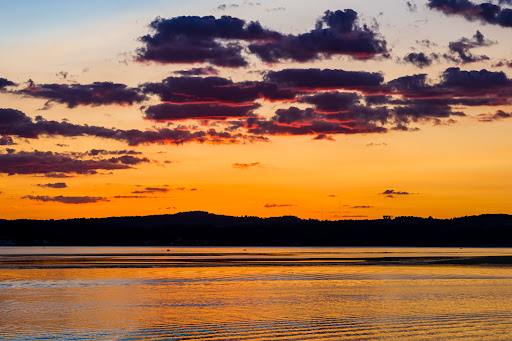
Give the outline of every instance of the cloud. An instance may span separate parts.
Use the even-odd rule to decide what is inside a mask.
[[[497,63],[491,66],[496,67],[503,67],[505,66],[509,68],[512,68],[512,61],[504,60],[502,60]]]
[[[239,133],[219,132],[213,129],[210,129],[206,131],[196,131],[192,132],[188,130],[180,128],[174,129],[159,129],[151,131],[130,130],[126,131],[120,131],[113,138],[127,142],[131,146],[136,146],[142,144],[149,144],[153,143],[166,144],[173,144],[178,145],[192,142],[203,143],[226,144],[233,144],[249,142],[256,142],[258,141],[265,142],[269,141],[267,137],[260,135],[247,135]]]
[[[279,33],[264,29],[259,22],[246,23],[244,20],[228,16],[223,16],[218,19],[212,16],[199,17],[195,16],[182,16],[169,19],[157,18],[150,24],[153,34],[144,36],[139,39],[144,43],[144,47],[137,50],[137,61],[145,62],[149,61],[161,63],[210,63],[214,65],[226,67],[240,67],[249,65],[242,55],[243,48],[237,41],[245,41],[273,39],[279,36]]]
[[[319,135],[373,133],[385,133],[387,129],[377,124],[377,121],[387,121],[390,112],[385,108],[375,108],[359,106],[353,106],[349,111],[325,114],[317,112],[312,108],[302,109],[295,107],[291,107],[287,109],[278,109],[273,117],[268,119],[250,118],[246,120],[247,131],[254,134],[269,135]],[[328,138],[322,136],[318,139]]]
[[[241,169],[248,169],[248,168],[260,166],[260,162],[254,162],[252,163],[235,163],[231,166],[234,168]]]
[[[314,30],[299,35],[285,34],[263,28],[259,22],[247,22],[241,19],[229,16],[223,16],[218,19],[212,16],[182,16],[169,19],[157,18],[150,24],[153,33],[140,38],[144,46],[137,50],[137,60],[143,62],[151,61],[161,63],[207,63],[224,67],[243,67],[249,65],[242,53],[245,46],[241,43],[248,43],[247,50],[267,63],[275,63],[287,60],[302,62],[339,55],[347,55],[360,59],[371,58],[379,54],[387,54],[386,41],[380,38],[376,28],[358,24],[357,12],[350,9],[342,11],[326,11],[321,19],[317,21]],[[228,8],[223,4],[217,8],[221,10]]]
[[[123,156],[111,158],[107,160],[112,163],[120,163],[126,165],[137,165],[143,163],[149,163],[150,161],[149,159],[145,157],[141,158],[135,157],[131,155],[123,155]]]
[[[198,76],[203,75],[214,76],[218,75],[219,71],[211,66],[206,66],[208,67],[192,68],[187,70],[175,71],[176,74],[179,74],[185,76]]]
[[[13,86],[17,85],[15,83],[4,78],[0,78],[0,90],[1,90],[6,87],[9,86]]]
[[[497,112],[493,114],[489,113],[484,114],[480,114],[476,116],[476,119],[481,122],[491,122],[504,119],[511,118],[512,118],[512,113],[507,113],[501,110],[498,110]]]
[[[312,139],[315,140],[321,140],[332,141],[336,141],[334,137],[330,135],[324,134],[320,134],[318,135]]]
[[[32,83],[29,87],[13,92],[15,93],[37,98],[48,99],[47,105],[53,102],[64,104],[70,108],[74,108],[81,105],[88,105],[95,106],[115,104],[120,105],[132,105],[144,101],[146,96],[140,93],[138,88],[130,88],[126,85],[109,82],[95,82],[91,84],[44,84],[36,85]]]
[[[170,103],[189,103],[193,104],[204,103],[231,104],[247,104],[259,98],[264,98],[270,100],[291,100],[295,98],[296,92],[286,89],[280,89],[276,84],[265,82],[234,82],[228,79],[220,77],[169,77],[158,83],[146,83],[141,86],[144,93],[149,94],[158,95],[162,101]]]
[[[94,174],[99,170],[105,170],[128,169],[133,167],[121,163],[117,160],[113,162],[109,160],[78,160],[64,154],[49,152],[43,152],[37,151],[31,152],[19,151],[21,152],[8,154],[0,154],[0,173],[5,173],[9,175],[20,174],[46,174],[55,178],[55,173]]]
[[[454,15],[463,16],[466,20],[473,21],[478,20],[484,23],[502,26],[503,27],[512,27],[512,10],[507,8],[502,9],[500,6],[487,2],[476,4],[468,0],[428,0],[427,6],[431,9],[435,9],[441,11],[447,15]],[[508,4],[508,1],[500,1],[500,5],[504,3]]]
[[[61,72],[56,73],[56,76],[61,79],[67,79],[69,75],[69,73],[64,71],[59,71]]]
[[[473,55],[470,50],[477,47],[483,47],[490,46],[495,44],[497,42],[486,39],[480,31],[477,31],[475,35],[471,39],[463,37],[457,41],[449,43],[449,48],[451,55],[444,54],[444,57],[449,60],[455,62],[463,64],[475,62],[490,59],[485,55]]]
[[[406,1],[406,5],[407,5],[409,11],[412,12],[417,12],[417,5],[412,1]]]
[[[48,196],[36,196],[29,195],[21,197],[24,199],[28,199],[37,201],[48,202],[56,202],[68,204],[81,204],[94,203],[104,201],[109,201],[108,199],[101,197],[79,196],[73,197],[69,196],[56,196],[52,197]]]
[[[384,79],[382,73],[373,73],[361,71],[348,71],[336,69],[319,69],[311,68],[309,69],[285,69],[278,71],[270,71],[264,76],[265,81],[274,83],[283,88],[307,90],[315,89],[320,90],[334,89],[361,90],[361,91],[375,89],[381,85]]]
[[[37,184],[38,187],[46,188],[50,188],[59,189],[66,188],[68,187],[66,183],[60,182],[56,183],[52,183],[42,184]]]
[[[374,208],[374,206],[370,206],[365,205],[361,206],[352,206],[349,208],[356,209],[367,209]]]
[[[437,84],[429,85],[426,79],[426,74],[420,74],[402,77],[395,79],[384,85],[382,91],[388,92],[388,94],[399,95],[404,99],[413,100],[421,99],[425,103],[441,105],[466,105],[471,106],[494,105],[508,105],[512,92],[512,80],[508,78],[504,72],[493,72],[483,69],[479,71],[475,70],[467,71],[453,67],[445,70],[441,75],[441,79]]]
[[[299,102],[305,103],[312,104],[316,106],[317,111],[324,112],[337,112],[349,110],[353,105],[358,104],[361,98],[359,94],[350,92],[322,92],[309,96],[301,97]]]
[[[75,176],[63,173],[49,172],[51,173],[46,173],[42,176],[49,178],[70,178]]]
[[[83,154],[86,155],[90,156],[105,155],[140,155],[143,153],[138,151],[132,150],[125,150],[109,151],[102,149],[91,149],[91,150]]]
[[[1,136],[0,139],[0,145],[4,146],[7,145],[15,145],[14,141],[13,141],[12,137],[5,135],[7,136]]]
[[[225,105],[213,103],[187,104],[178,104],[164,103],[148,107],[145,110],[145,118],[151,120],[159,122],[194,119],[223,120],[230,118],[244,118],[254,116],[253,111],[261,106],[257,103],[253,103],[248,105]]]
[[[297,205],[287,204],[266,204],[265,203],[264,208],[274,208],[291,207],[295,206]]]
[[[217,7],[217,11],[218,10],[222,11],[227,9],[228,8],[237,8],[243,6],[260,6],[262,5],[258,2],[255,3],[251,2],[245,1],[243,3],[239,4],[232,3],[230,4],[222,4]]]
[[[143,131],[135,129],[127,130],[112,129],[94,126],[84,125],[78,125],[67,122],[48,121],[40,116],[36,117],[35,122],[29,117],[22,112],[14,109],[0,109],[0,134],[5,135],[13,135],[26,138],[34,139],[44,135],[69,137],[76,136],[92,136],[126,142],[131,146],[143,144],[159,143],[164,144],[181,144],[191,142],[206,143],[204,142],[217,143],[234,143],[264,141],[268,141],[267,137],[259,136],[248,136],[240,133],[234,134],[226,132],[218,132],[213,129],[205,131],[191,131],[181,127],[173,129],[166,128]]]
[[[135,194],[152,193],[157,193],[155,192],[162,193],[166,193],[170,191],[170,189],[163,187],[146,187],[145,190],[132,191],[134,192],[131,193]]]
[[[118,199],[134,199],[147,198],[151,198],[147,196],[135,196],[137,195],[133,196],[129,195],[128,196],[124,196],[118,195],[120,196],[114,196],[111,198]]]
[[[267,12],[272,12],[285,11],[286,9],[286,8],[282,6],[278,6],[280,7],[277,7],[266,9]]]
[[[379,194],[384,195],[389,198],[394,198],[395,195],[412,195],[413,193],[406,192],[404,191],[386,190],[383,192]]]
[[[316,22],[315,29],[307,33],[296,35],[281,35],[275,39],[265,42],[255,42],[249,45],[248,49],[266,63],[276,63],[285,60],[300,62],[306,62],[323,58],[328,58],[334,55],[346,55],[360,59],[371,58],[379,54],[387,53],[386,40],[380,39],[376,28],[371,28],[366,25],[360,26],[357,21],[358,13],[350,9],[343,10],[326,11],[321,19]]]
[[[430,66],[434,60],[438,60],[439,56],[438,55],[433,53],[428,56],[424,53],[423,52],[417,53],[412,52],[408,54],[402,59],[406,62],[414,65],[419,68],[422,68]]]
[[[364,215],[344,215],[340,217],[344,218],[368,218],[368,216]],[[333,217],[337,217],[339,216],[335,216]]]
[[[387,146],[387,143],[370,143],[365,145],[368,147],[375,146]]]

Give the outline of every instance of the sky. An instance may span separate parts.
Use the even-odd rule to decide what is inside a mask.
[[[490,213],[512,213],[512,0],[432,0],[330,1],[264,0],[223,2],[199,0],[179,1],[0,1],[0,180],[0,219],[51,219],[168,214],[199,210],[218,214],[267,217],[288,215],[316,219],[380,219],[383,215],[445,218]]]

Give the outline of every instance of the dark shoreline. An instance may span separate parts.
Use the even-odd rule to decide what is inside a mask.
[[[512,247],[512,215],[500,214],[492,214],[445,219],[410,217],[399,217],[392,219],[361,220],[322,221],[310,219],[306,220],[290,216],[269,218],[249,217],[235,217],[210,214],[205,212],[188,212],[171,215],[148,216],[142,217],[123,217],[57,220],[0,220],[0,246],[156,246],[160,245],[179,246],[355,246],[470,247]]]

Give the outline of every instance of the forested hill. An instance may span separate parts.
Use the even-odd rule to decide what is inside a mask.
[[[94,219],[42,220],[0,220],[0,245],[127,245],[210,245],[313,246],[512,246],[512,215],[499,214],[472,216],[449,219],[440,219],[409,217],[399,217],[388,220],[357,220],[330,221],[306,220],[290,216],[270,218],[246,217],[236,217],[210,214],[205,212],[187,212],[170,215],[163,215],[136,217],[117,217]]]

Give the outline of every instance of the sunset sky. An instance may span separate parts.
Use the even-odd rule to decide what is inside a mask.
[[[125,1],[26,1],[2,1],[0,24],[0,219],[49,219],[166,214],[198,210],[227,215],[276,216],[288,215],[319,219],[376,219],[384,215],[446,218],[487,213],[512,213],[512,0],[485,2],[462,0],[299,1],[295,0],[209,1]]]

